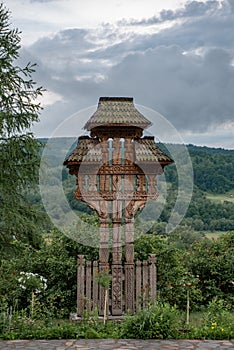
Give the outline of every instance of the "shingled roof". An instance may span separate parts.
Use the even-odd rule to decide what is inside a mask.
[[[153,136],[145,136],[144,138],[136,140],[135,141],[134,146],[135,144],[136,163],[147,162],[153,162],[163,164],[169,164],[173,162],[173,160],[162,151],[156,144]]]
[[[144,129],[150,126],[151,122],[140,113],[134,106],[132,97],[100,97],[97,110],[96,111],[87,122],[83,128],[89,131],[96,127],[103,126],[125,126],[134,126],[139,128]]]
[[[64,165],[72,164],[73,163],[78,164],[82,162],[82,161],[89,162],[100,162],[102,159],[102,155],[101,148],[97,139],[93,139],[88,136],[80,136],[78,140],[77,146],[74,150],[65,160],[63,164]]]
[[[100,143],[97,139],[93,139],[88,136],[79,137],[77,146],[74,150],[65,160],[64,165],[80,164],[83,162],[93,163],[98,162],[102,162],[102,152]],[[147,136],[142,139],[138,139],[134,141],[134,147],[135,151],[136,163],[152,163],[169,164],[174,161],[168,156],[156,145],[154,141],[154,137],[149,137]]]

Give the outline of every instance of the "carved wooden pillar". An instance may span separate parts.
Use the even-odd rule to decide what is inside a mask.
[[[134,162],[134,144],[131,139],[132,138],[126,138],[125,141],[125,158],[127,162]]]
[[[156,199],[158,195],[157,187],[157,183],[156,176],[154,175],[149,175],[148,178],[149,178],[148,187],[148,194]]]
[[[121,232],[122,230],[121,225],[122,219],[121,214],[122,216],[122,201],[115,200],[113,203],[113,217],[112,222],[113,226],[112,231],[113,229],[112,235],[113,239],[112,244],[112,315],[122,315],[122,236]]]
[[[114,200],[113,203],[113,211],[112,216],[113,214],[112,222],[113,226],[112,231],[112,259],[113,263],[121,263],[122,259],[122,226],[121,228],[122,220],[122,201],[120,200]]]
[[[106,269],[107,263],[108,265],[109,255],[109,224],[108,219],[107,217],[103,218],[100,217],[100,235],[99,256],[99,273],[103,273]],[[105,292],[104,288],[100,286],[99,287],[99,313],[100,315],[104,315]]]
[[[119,263],[113,263],[112,266],[112,315],[114,316],[118,316],[122,315],[122,264],[121,262]]]
[[[86,295],[85,301],[86,309],[87,311],[91,311],[92,301],[92,291],[91,287],[92,273],[91,268],[92,270],[92,265],[91,261],[87,261],[86,266],[86,276],[85,283]]]
[[[100,236],[99,255],[99,260],[101,264],[104,264],[104,266],[108,263],[109,257],[109,225],[108,218],[100,218],[100,230],[99,228]]]
[[[149,301],[148,299],[149,293],[149,272],[148,261],[144,260],[143,259],[142,274],[142,287],[143,307],[145,308],[147,305]]]
[[[126,217],[125,222],[125,308],[127,311],[128,309],[131,314],[133,314],[135,310],[135,300],[134,296],[135,286],[134,287],[135,281],[134,260],[134,218],[128,219]]]
[[[83,317],[84,305],[84,300],[85,282],[85,268],[84,266],[85,262],[84,255],[78,255],[77,262],[78,267],[77,270],[77,315],[81,317],[82,315]]]
[[[102,138],[101,146],[102,154],[102,165],[107,165],[109,162],[109,153],[108,149],[109,145],[108,138],[106,137],[104,138]],[[109,191],[110,187],[110,176],[107,174],[101,174],[100,177],[100,182],[99,184],[101,193],[102,192]]]
[[[136,311],[140,309],[141,308],[142,300],[142,268],[141,264],[142,265],[141,261],[137,260],[136,263]]]
[[[129,218],[131,219],[125,218],[125,261],[128,263],[133,263],[134,261],[134,218]]]
[[[113,141],[113,164],[118,165],[116,164],[121,165],[122,161],[121,146],[120,138],[114,138]]]
[[[156,255],[154,254],[150,254],[149,257],[149,271],[150,277],[149,275],[150,283],[150,294],[151,302],[154,303],[156,299],[156,291],[157,287],[156,285],[157,281],[156,268]]]
[[[98,269],[98,263],[99,262],[95,261],[93,263],[93,293],[92,291],[93,299],[93,309],[97,308],[99,306],[98,303],[98,294],[99,296],[98,290],[99,288],[97,279]]]

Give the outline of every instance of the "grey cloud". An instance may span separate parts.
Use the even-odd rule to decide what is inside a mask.
[[[177,17],[186,15],[186,20],[178,23],[156,34],[124,34],[115,27],[104,25],[95,32],[85,29],[73,29],[61,31],[51,38],[43,38],[28,49],[33,62],[40,56],[39,69],[37,73],[41,83],[47,88],[63,96],[63,100],[45,108],[42,117],[42,126],[47,125],[48,130],[64,118],[82,108],[96,104],[100,95],[134,96],[136,103],[151,107],[165,116],[180,130],[206,131],[209,127],[228,121],[233,121],[234,113],[233,91],[234,87],[234,68],[231,64],[234,54],[234,39],[233,35],[234,23],[232,3],[227,1],[223,2],[223,7],[219,7],[217,1],[200,2],[194,1],[186,5],[184,9],[176,12]],[[175,16],[173,11],[160,13],[164,19]],[[195,53],[198,48],[203,48],[203,55],[199,56]]]
[[[162,47],[154,50],[150,50],[143,54],[139,54],[129,55],[124,61],[114,68],[108,78],[105,89],[113,94],[134,95],[138,102],[144,104],[158,111],[164,115],[179,129],[189,129],[202,131],[206,128],[217,123],[234,120],[234,105],[232,96],[232,92],[234,88],[234,68],[230,66],[230,57],[226,51],[217,49],[210,51],[203,58],[194,56],[187,56],[177,47]]]
[[[95,49],[95,45],[88,40],[89,31],[84,29],[70,29],[59,32],[51,38],[43,38],[39,40],[29,48],[30,54],[36,57],[40,57],[40,58],[47,70],[50,70],[50,74],[58,79],[62,75],[66,75],[67,79],[73,79],[74,75],[80,76],[89,74],[89,75],[99,70],[99,66],[97,62],[95,67],[88,59],[87,52]]]
[[[213,13],[217,13],[217,11],[222,11],[219,2],[215,0],[211,0],[206,2],[196,1],[187,2],[183,8],[174,11],[170,10],[162,10],[158,16],[152,16],[151,18],[139,20],[132,20],[128,21],[124,20],[119,23],[127,25],[150,25],[174,20],[179,19],[190,17],[197,17],[209,15]],[[226,1],[222,4],[225,5]]]
[[[153,50],[149,50],[143,54],[138,53],[127,56],[122,62],[111,69],[106,80],[98,83],[89,78],[85,82],[62,80],[61,85],[66,101],[69,99],[69,104],[57,104],[61,118],[89,105],[93,105],[101,95],[120,96],[133,96],[138,103],[154,109],[162,114],[179,130],[204,131],[210,127],[223,122],[234,120],[234,105],[233,101],[234,79],[234,69],[230,64],[230,56],[226,51],[218,49],[211,50],[203,57],[198,57],[194,55],[184,55],[180,48],[174,46],[170,47],[161,47]]]
[[[91,53],[89,57],[104,57],[104,58],[117,60],[121,59],[131,52],[142,52],[150,48],[156,48],[159,46],[168,46],[172,44],[179,46],[186,51],[193,50],[199,48],[204,48],[204,50],[211,48],[218,47],[234,52],[234,38],[233,34],[234,30],[234,16],[227,3],[220,8],[218,6],[218,1],[210,1],[207,3],[193,1],[191,4],[186,6],[186,15],[190,14],[192,16],[193,11],[198,14],[203,11],[201,9],[207,9],[202,16],[195,17],[197,16],[187,18],[186,21],[178,22],[175,23],[172,28],[165,29],[155,34],[136,34],[129,37],[123,37],[121,41],[117,43],[110,44],[105,48],[98,48]],[[193,10],[197,7],[197,11]]]

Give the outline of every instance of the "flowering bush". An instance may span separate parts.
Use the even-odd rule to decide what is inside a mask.
[[[36,293],[40,293],[44,291],[47,287],[47,281],[44,277],[39,275],[39,274],[28,272],[20,272],[20,276],[18,280],[19,284],[19,287],[23,290],[29,290],[32,292]]]

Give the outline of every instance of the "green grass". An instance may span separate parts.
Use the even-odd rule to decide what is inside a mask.
[[[225,231],[217,231],[213,232],[205,231],[205,236],[209,239],[214,239],[214,240],[218,239],[221,235],[225,234]]]
[[[224,194],[213,194],[207,193],[206,195],[207,199],[209,199],[216,202],[223,203],[224,201],[228,201],[229,202],[234,203],[234,190],[232,190]]]

